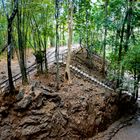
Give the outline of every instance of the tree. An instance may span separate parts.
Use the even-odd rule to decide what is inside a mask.
[[[68,52],[66,64],[65,75],[65,80],[69,83],[71,83],[70,68],[71,54],[72,41],[72,37],[73,25],[73,1],[72,0],[68,0],[68,6],[69,4],[68,11]]]
[[[20,6],[18,2],[17,11],[17,26],[18,36],[18,40],[19,56],[19,63],[22,76],[22,84],[24,85],[28,83],[27,75],[26,71],[25,60],[25,53],[24,55],[26,43],[24,42],[26,42],[26,38],[27,34],[25,32],[25,11],[23,11],[22,4],[23,6],[23,1],[21,0],[20,2]],[[25,7],[24,8],[25,10]]]
[[[132,26],[131,28],[132,18],[132,2],[134,1],[129,0],[127,4],[131,6],[127,6],[127,8],[123,22],[122,27],[120,34],[120,43],[119,47],[118,62],[119,69],[118,72],[118,78],[117,87],[121,87],[120,88],[122,87],[122,82],[124,75],[124,68],[125,67],[121,66],[121,60],[123,60],[123,58],[127,52],[129,48],[129,44],[132,31],[131,33],[131,30]],[[124,36],[125,38],[125,43],[123,43],[124,41]],[[123,55],[122,57],[122,52],[123,54]]]
[[[133,73],[134,83],[134,87],[133,85],[134,89],[132,95],[133,95],[132,97],[132,101],[135,102],[136,102],[136,101],[138,97],[138,91],[140,79],[140,54],[139,56],[140,52],[139,43],[137,44],[130,49],[127,53],[122,63],[122,64],[126,70],[128,70],[132,75]]]
[[[105,66],[106,58],[106,44],[107,30],[107,23],[108,17],[107,19],[108,15],[108,12],[107,7],[108,9],[108,4],[109,0],[105,0],[105,19],[104,32],[104,36],[103,49],[103,59],[102,70],[104,78],[106,74],[105,75],[105,70],[106,64]]]
[[[55,0],[55,11],[56,9],[55,13],[56,25],[56,42],[55,53],[55,57],[57,66],[56,79],[56,88],[59,89],[59,36],[58,29],[59,25],[58,21],[59,15],[59,1],[57,0]]]
[[[7,31],[8,32],[7,43],[8,48],[7,51],[8,49],[7,56],[7,65],[8,71],[9,85],[9,89],[10,93],[13,93],[15,89],[13,82],[12,76],[11,65],[11,46],[12,32],[12,24],[15,17],[17,13],[18,0],[15,0],[14,3],[14,7],[12,11],[10,16],[9,16],[5,6],[5,4],[4,0],[2,0],[3,7],[7,17],[7,24],[8,22]]]

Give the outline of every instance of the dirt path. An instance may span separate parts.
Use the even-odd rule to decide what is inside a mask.
[[[0,83],[8,78],[7,67],[7,62],[6,58],[4,58],[0,60]],[[16,58],[12,60],[12,70],[13,76],[19,73],[20,71],[19,63],[17,58]],[[48,56],[48,63],[52,61],[54,61],[55,57],[54,58],[55,54],[56,53],[52,53],[55,52],[55,47],[52,48],[48,48],[47,52]],[[28,68],[30,66],[35,62],[35,57],[32,52],[29,52],[29,56],[27,56],[26,64]],[[66,52],[67,46],[62,46],[64,47],[60,47],[59,50],[59,54],[62,54],[65,50]],[[72,49],[76,49],[80,46],[78,45],[74,45],[73,44]],[[51,54],[52,54],[50,58],[49,55]]]

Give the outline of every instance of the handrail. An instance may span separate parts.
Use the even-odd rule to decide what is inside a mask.
[[[33,64],[26,68],[27,70],[36,65],[36,62],[33,63]],[[0,84],[1,85],[9,81],[8,80],[7,78],[6,80],[5,80],[2,82]],[[14,78],[20,75],[21,73],[19,71],[19,73],[13,76],[13,78]],[[50,57],[50,52],[49,51],[46,55],[48,55],[48,53]],[[53,54],[53,53],[52,52],[52,54]],[[49,56],[47,56],[47,57],[48,57]],[[28,71],[27,72],[28,74]]]
[[[55,55],[52,54],[55,54],[55,51],[51,51],[53,52],[48,52],[47,55],[47,59],[51,59],[54,58],[54,60],[48,62],[48,64],[54,63],[55,61]],[[30,72],[34,71],[36,68],[36,62],[33,63],[33,64],[28,67],[27,68],[27,75],[30,75]],[[7,81],[8,83],[8,79],[5,80],[0,83],[0,90],[4,89],[3,88],[8,86]],[[15,82],[21,78],[22,76],[20,72],[19,73],[13,76],[13,82]],[[65,48],[61,54],[59,54],[59,62],[60,60],[60,56],[63,56],[61,58],[63,59],[64,58],[64,54],[68,53],[67,52],[67,48],[66,50]]]

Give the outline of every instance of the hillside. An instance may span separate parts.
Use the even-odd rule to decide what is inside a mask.
[[[111,90],[107,89],[101,85],[94,82],[76,72],[72,70],[71,73],[72,80],[71,84],[66,83],[64,79],[64,75],[65,65],[61,63],[60,68],[60,87],[59,91],[56,91],[55,86],[55,74],[56,66],[53,64],[49,70],[48,75],[41,74],[32,76],[29,86],[17,86],[18,91],[17,94],[10,97],[5,96],[1,96],[0,104],[1,108],[0,110],[1,118],[1,127],[0,125],[1,136],[0,136],[2,140],[9,139],[47,139],[87,139],[92,137],[98,133],[107,129],[109,125],[118,119],[121,115],[121,111],[118,105],[120,104],[118,98],[118,94]],[[98,72],[101,73],[97,69],[96,76]],[[76,63],[70,63],[74,65]],[[85,67],[86,70],[86,64]]]

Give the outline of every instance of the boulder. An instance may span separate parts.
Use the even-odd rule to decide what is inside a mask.
[[[12,138],[12,134],[11,129],[12,131],[12,126],[8,125],[5,125],[1,127],[1,130],[3,130],[1,134],[0,132],[0,140],[11,140]]]
[[[21,100],[21,101],[16,104],[16,109],[14,110],[22,110],[27,109],[27,106],[28,108],[32,101],[32,96],[30,95],[25,97]]]
[[[34,104],[35,108],[40,108],[43,104],[43,99],[44,99],[42,95],[43,94],[39,94],[34,100]]]

